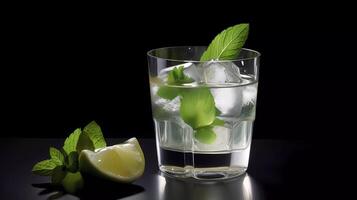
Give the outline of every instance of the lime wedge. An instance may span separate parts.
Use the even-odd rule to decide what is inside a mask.
[[[80,153],[79,162],[80,167],[80,171],[99,177],[122,183],[128,183],[132,182],[137,179],[143,174],[145,166],[145,162],[144,155],[140,146],[136,138],[132,138],[123,143],[99,149],[94,152],[89,150],[84,150]]]

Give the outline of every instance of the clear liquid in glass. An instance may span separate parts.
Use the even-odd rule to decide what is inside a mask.
[[[204,85],[204,87],[208,87],[214,97],[215,105],[221,112],[217,117],[225,122],[224,126],[215,126],[213,130],[216,134],[216,140],[211,144],[203,144],[194,137],[194,130],[181,119],[180,114],[180,97],[170,100],[163,99],[156,95],[159,84],[151,83],[153,114],[156,131],[156,139],[160,170],[168,174],[178,177],[193,177],[199,179],[223,179],[238,176],[246,171],[248,164],[253,124],[255,117],[255,113],[257,90],[258,83],[245,76],[242,83],[211,85]],[[189,90],[193,87],[202,87],[202,85],[188,85],[180,88]]]

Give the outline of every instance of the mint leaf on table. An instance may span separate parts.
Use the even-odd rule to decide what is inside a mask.
[[[65,163],[66,170],[73,173],[77,172],[78,170],[79,165],[78,160],[79,154],[75,151],[71,152],[66,158]]]
[[[39,162],[33,166],[32,172],[35,174],[45,176],[51,176],[51,180],[52,184],[57,185],[62,185],[65,190],[70,193],[74,193],[78,189],[83,188],[83,182],[82,177],[79,171],[79,164],[78,160],[79,154],[82,150],[86,149],[94,151],[95,149],[105,147],[106,143],[100,127],[94,120],[83,129],[83,131],[79,128],[69,135],[66,139],[63,146],[63,152],[53,147],[50,147],[49,152],[51,159]]]
[[[239,24],[228,28],[217,35],[200,58],[201,61],[220,60],[231,60],[236,59],[248,36],[249,30],[249,24]]]
[[[60,185],[67,172],[65,170],[63,167],[64,166],[56,166],[58,167],[54,168],[51,178],[51,180],[52,184],[56,185]]]
[[[64,156],[61,151],[53,147],[50,147],[49,151],[51,159],[60,164],[61,166],[64,162],[64,158],[65,160]]]
[[[209,89],[204,87],[200,88],[195,88],[183,90],[181,94],[182,96],[180,110],[180,114],[185,123],[189,125],[194,129],[206,126],[212,124],[215,119],[216,115],[215,111],[215,104],[214,99]]]
[[[106,147],[106,142],[103,135],[102,131],[99,125],[94,121],[92,121],[83,129],[83,133],[87,135],[93,143],[95,149]]]
[[[84,131],[80,134],[77,144],[76,149],[78,153],[78,154],[83,150],[89,150],[94,151],[95,149],[93,141],[91,140],[87,134],[86,135]]]
[[[77,129],[72,133],[71,133],[69,137],[67,137],[64,143],[63,148],[67,155],[74,151],[76,151],[76,149],[78,141],[79,138],[81,133],[81,129],[79,128]]]
[[[51,159],[47,160],[46,160],[39,162],[35,165],[34,166],[32,170],[33,173],[39,175],[44,176],[48,176],[52,175],[53,171],[57,166],[57,164]]]

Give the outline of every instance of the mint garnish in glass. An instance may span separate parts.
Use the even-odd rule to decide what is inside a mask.
[[[216,134],[213,129],[216,126],[224,126],[224,121],[216,117],[222,112],[215,106],[215,102],[212,94],[209,88],[204,84],[199,83],[199,86],[190,88],[184,87],[187,84],[194,82],[194,80],[186,75],[185,75],[183,66],[175,67],[168,73],[166,83],[160,86],[157,92],[157,95],[168,100],[172,100],[178,97],[180,98],[180,115],[183,121],[190,126],[191,126],[194,131],[195,138],[202,143],[209,144],[213,143],[216,138]],[[248,36],[249,28],[249,24],[239,24],[228,28],[217,35],[202,55],[199,61],[226,61],[233,60],[237,58]]]

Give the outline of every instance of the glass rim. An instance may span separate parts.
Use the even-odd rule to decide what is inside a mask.
[[[163,47],[152,49],[148,51],[147,52],[147,56],[152,58],[159,59],[168,60],[166,61],[183,62],[199,63],[212,62],[210,61],[205,61],[193,60],[177,59],[165,58],[153,55],[153,52],[159,50],[165,49],[184,48],[203,47],[207,48],[209,46],[166,46],[168,47]],[[247,48],[241,48],[241,50],[245,50],[246,51],[256,53],[254,54],[256,55],[247,57],[234,59],[232,60],[217,60],[214,62],[233,62],[250,60],[258,58],[261,56],[261,53],[255,50]]]

